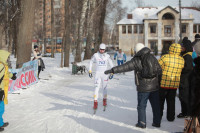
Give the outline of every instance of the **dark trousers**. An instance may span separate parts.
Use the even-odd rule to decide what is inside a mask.
[[[181,105],[181,113],[185,115],[189,114],[188,113],[187,109],[189,108],[187,106],[189,105],[185,102],[187,101],[187,96],[186,95],[188,94],[184,94],[188,92],[184,91],[185,90],[180,87],[179,90],[179,98]]]
[[[41,66],[38,66],[38,77],[39,79],[39,75],[41,71]]]
[[[138,123],[141,124],[146,125],[146,109],[148,98],[152,107],[153,115],[153,123],[158,124],[160,124],[160,108],[159,103],[160,105],[159,100],[159,91],[155,91],[151,92],[138,92],[138,104],[137,108],[138,114]]]
[[[160,91],[160,95],[159,93],[160,97],[160,109],[161,119],[162,119],[164,107],[165,100],[166,98],[167,106],[167,120],[170,121],[174,121],[175,117],[175,103],[176,89],[165,89],[161,88]]]

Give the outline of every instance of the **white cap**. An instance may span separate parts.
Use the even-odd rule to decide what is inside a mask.
[[[104,43],[101,43],[99,47],[99,49],[106,49],[106,47]]]
[[[140,43],[138,43],[137,45],[136,43],[135,49],[136,53],[141,50],[141,49],[145,47],[144,44]]]

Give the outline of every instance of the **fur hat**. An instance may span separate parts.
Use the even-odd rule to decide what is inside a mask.
[[[136,53],[140,51],[141,49],[145,47],[144,44],[140,43],[137,43],[135,47],[135,51]]]
[[[34,45],[34,49],[38,48],[38,46],[36,45]]]
[[[193,48],[190,40],[184,40],[182,46],[185,47],[186,50],[184,51],[189,52],[193,52]]]

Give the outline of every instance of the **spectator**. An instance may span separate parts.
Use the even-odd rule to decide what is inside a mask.
[[[42,72],[45,68],[44,62],[43,62],[41,53],[40,52],[37,45],[34,45],[34,48],[33,53],[34,57],[33,60],[38,59],[38,77],[39,79],[39,75],[42,69]]]
[[[160,105],[161,117],[162,119],[164,106],[165,101],[166,99],[167,105],[167,120],[170,121],[174,121],[175,117],[175,101],[176,91],[179,86],[180,82],[180,77],[182,70],[184,66],[184,59],[180,56],[181,52],[181,45],[175,43],[171,45],[169,49],[169,53],[164,55],[160,58],[159,62],[162,68],[162,76],[160,86],[161,87],[160,92]]]
[[[182,51],[181,53],[183,57],[185,62],[184,64],[184,68],[182,69],[180,81],[179,90],[179,97],[181,104],[181,113],[178,115],[176,116],[179,118],[183,118],[187,116],[188,112],[187,110],[188,108],[187,106],[188,104],[189,88],[190,90],[189,85],[189,76],[193,68],[193,62],[192,55],[193,49],[191,43],[191,41],[190,40],[186,40],[185,42],[184,40],[182,47]]]
[[[8,122],[4,122],[2,117],[5,111],[5,107],[4,106],[7,102],[8,85],[6,85],[10,83],[7,83],[7,80],[10,81],[7,79],[12,78],[10,79],[15,80],[16,78],[16,72],[15,74],[9,73],[8,68],[7,60],[10,54],[10,53],[4,50],[0,50],[0,131],[3,131],[5,126],[6,128],[9,124]],[[5,99],[6,97],[6,101]]]
[[[160,118],[159,97],[159,85],[158,76],[160,76],[162,72],[162,71],[157,59],[151,54],[151,50],[140,43],[138,43],[135,48],[136,49],[136,53],[134,57],[129,61],[122,65],[114,67],[112,69],[105,71],[105,74],[126,72],[134,70],[135,72],[135,83],[137,87],[138,103],[137,109],[138,113],[138,122],[135,126],[141,128],[146,128],[146,112],[147,100],[149,99],[152,108],[153,114],[153,121],[152,126],[156,127],[160,127]]]

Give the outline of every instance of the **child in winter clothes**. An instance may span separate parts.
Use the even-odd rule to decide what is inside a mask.
[[[181,75],[179,89],[179,97],[181,104],[181,113],[176,117],[181,118],[186,117],[188,113],[187,108],[188,110],[187,104],[188,106],[188,102],[189,88],[190,90],[189,85],[189,76],[193,68],[193,62],[192,55],[193,49],[191,43],[191,41],[189,40],[185,41],[184,41],[182,45],[182,51],[181,53],[183,57],[185,62],[184,67],[182,70]]]

